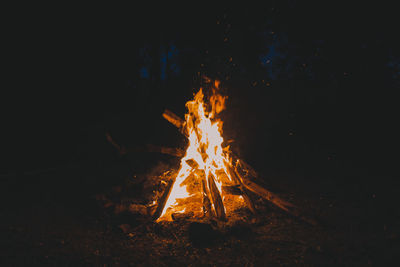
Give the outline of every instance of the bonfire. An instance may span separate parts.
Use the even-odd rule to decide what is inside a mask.
[[[171,220],[181,214],[189,214],[193,217],[214,217],[220,220],[226,220],[227,213],[242,205],[246,205],[252,213],[257,214],[254,195],[264,198],[276,206],[287,212],[292,213],[292,205],[271,192],[257,182],[258,176],[254,169],[234,155],[222,137],[222,122],[218,116],[225,108],[225,102],[227,98],[219,93],[219,81],[215,81],[210,89],[211,93],[206,99],[202,88],[195,94],[194,99],[187,102],[186,106],[188,111],[183,120],[167,109],[162,116],[177,127],[188,139],[188,145],[181,158],[179,170],[171,177],[164,192],[156,202],[157,206],[153,214],[153,218],[158,221]]]
[[[231,151],[228,142],[224,142],[222,131],[223,123],[220,118],[220,114],[225,108],[226,97],[220,93],[219,82],[215,81],[208,89],[207,94],[204,93],[202,88],[195,94],[193,99],[186,103],[187,113],[184,120],[168,109],[162,114],[165,119],[178,128],[181,133],[187,138],[188,144],[185,151],[180,149],[147,145],[145,150],[167,154],[181,158],[178,171],[168,170],[160,178],[166,185],[164,190],[151,205],[147,206],[133,204],[128,208],[132,212],[137,212],[151,216],[156,222],[173,220],[180,218],[208,219],[214,218],[224,222],[236,210],[241,207],[247,207],[255,216],[257,212],[256,199],[263,199],[269,202],[274,206],[287,213],[313,225],[318,224],[314,220],[303,216],[295,206],[268,190],[255,170]],[[118,149],[121,154],[125,154],[130,151],[119,145],[107,133],[107,139]]]

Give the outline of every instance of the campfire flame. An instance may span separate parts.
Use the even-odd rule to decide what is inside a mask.
[[[171,220],[171,214],[178,212],[185,212],[186,208],[190,207],[191,211],[197,212],[210,213],[216,213],[218,217],[225,217],[225,209],[224,205],[216,206],[219,201],[223,201],[222,189],[221,188],[223,184],[233,184],[231,175],[228,169],[231,165],[229,157],[229,146],[223,147],[222,126],[222,121],[218,118],[218,114],[225,108],[225,103],[226,97],[218,93],[219,81],[215,81],[212,90],[213,94],[209,98],[209,104],[205,103],[203,91],[202,88],[198,91],[193,100],[187,102],[186,105],[188,112],[185,116],[185,123],[183,127],[189,142],[185,155],[181,160],[180,168],[171,189],[170,194],[161,214],[159,220]],[[201,210],[202,205],[198,204],[203,202],[203,210]],[[207,202],[209,207],[207,211]],[[208,201],[210,197],[212,201]]]
[[[292,204],[288,202],[266,188],[257,173],[252,167],[230,151],[229,146],[225,144],[222,135],[222,122],[218,116],[220,112],[224,110],[226,97],[218,93],[219,82],[215,81],[211,88],[212,92],[211,96],[205,97],[201,88],[192,100],[186,103],[188,111],[183,120],[169,110],[164,110],[163,117],[179,129],[188,139],[188,144],[185,154],[180,149],[149,147],[150,151],[154,151],[182,157],[179,170],[175,172],[168,171],[163,174],[167,177],[166,186],[162,194],[149,206],[145,207],[145,213],[151,216],[153,220],[161,221],[191,217],[198,218],[216,218],[226,221],[226,213],[230,214],[245,204],[254,216],[258,214],[255,203],[254,196],[267,200],[276,207],[312,225],[317,225],[316,221],[302,216],[299,210]],[[107,133],[107,139],[123,154],[127,153],[127,149],[117,144]]]

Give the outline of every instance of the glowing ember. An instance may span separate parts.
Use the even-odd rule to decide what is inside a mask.
[[[234,185],[234,181],[229,170],[230,162],[228,155],[228,151],[229,147],[222,148],[223,139],[221,135],[222,131],[222,121],[216,117],[225,107],[225,97],[217,93],[219,82],[215,81],[213,89],[213,93],[207,105],[204,101],[204,95],[202,89],[195,95],[193,100],[187,102],[186,105],[188,112],[185,116],[185,122],[183,129],[188,138],[189,142],[185,155],[182,159],[178,173],[160,217],[159,220],[171,220],[171,213],[183,212],[188,208],[195,213],[200,214],[216,214],[219,218],[224,219],[226,211],[223,204],[222,185]]]

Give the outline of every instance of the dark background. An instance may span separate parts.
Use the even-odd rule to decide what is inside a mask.
[[[169,264],[187,266],[194,263],[252,265],[330,265],[362,266],[376,264],[385,266],[397,259],[400,249],[400,215],[398,207],[398,99],[395,94],[400,88],[400,44],[398,36],[399,23],[396,7],[380,3],[352,5],[337,2],[338,1],[266,1],[262,7],[248,4],[219,6],[202,3],[179,6],[163,4],[119,6],[81,5],[22,5],[3,8],[1,39],[2,84],[0,98],[0,249],[4,266],[49,264],[53,266],[72,265],[126,265],[138,263],[153,266]],[[135,150],[148,144],[185,148],[185,138],[160,115],[166,107],[183,118],[186,103],[201,86],[206,86],[203,76],[220,80],[222,90],[228,97],[227,108],[222,114],[225,140],[234,140],[231,149],[252,166],[264,178],[267,189],[296,205],[305,218],[315,218],[318,224],[311,226],[258,200],[259,217],[251,215],[236,231],[226,233],[217,244],[208,244],[205,249],[195,247],[190,232],[179,223],[161,224],[147,221],[136,214],[119,214],[118,207],[132,203],[149,204],[156,191],[162,192],[159,172],[178,167],[179,158],[138,150],[122,157],[106,139],[106,131],[121,145]]]
[[[3,41],[8,45],[3,51],[7,59],[6,64],[8,85],[3,87],[1,108],[2,126],[1,151],[3,158],[1,174],[6,175],[55,167],[73,163],[86,164],[107,162],[115,151],[105,141],[104,132],[109,131],[118,142],[133,147],[143,144],[174,146],[182,145],[182,139],[160,116],[166,107],[183,117],[184,104],[202,84],[202,74],[220,80],[229,98],[225,121],[225,138],[235,140],[234,148],[257,168],[301,171],[340,165],[393,179],[397,157],[397,99],[393,95],[399,88],[400,55],[397,34],[398,23],[393,6],[360,5],[353,6],[312,2],[288,1],[278,2],[270,1],[264,6],[148,6],[131,6],[124,8],[114,8],[102,6],[77,7],[67,6],[20,7],[7,18]]]

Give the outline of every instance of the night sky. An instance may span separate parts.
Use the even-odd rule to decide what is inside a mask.
[[[330,159],[365,171],[382,172],[391,177],[396,161],[396,148],[397,100],[394,96],[400,85],[400,57],[398,35],[398,23],[393,6],[369,5],[351,6],[313,1],[306,4],[296,1],[271,1],[264,6],[167,6],[131,6],[121,9],[95,6],[83,7],[62,6],[29,8],[21,7],[13,11],[6,21],[7,33],[3,41],[8,44],[5,50],[8,84],[3,87],[1,108],[2,124],[1,152],[4,159],[1,170],[2,175],[45,169],[75,163],[84,165],[94,161],[105,162],[112,151],[107,145],[104,136],[105,131],[111,132],[120,142],[134,147],[141,144],[182,145],[182,140],[160,116],[166,107],[183,116],[185,109],[184,104],[202,84],[202,74],[220,81],[230,100],[225,122],[227,138],[235,139],[236,149],[258,168],[267,164],[267,168],[296,169],[324,166]]]

